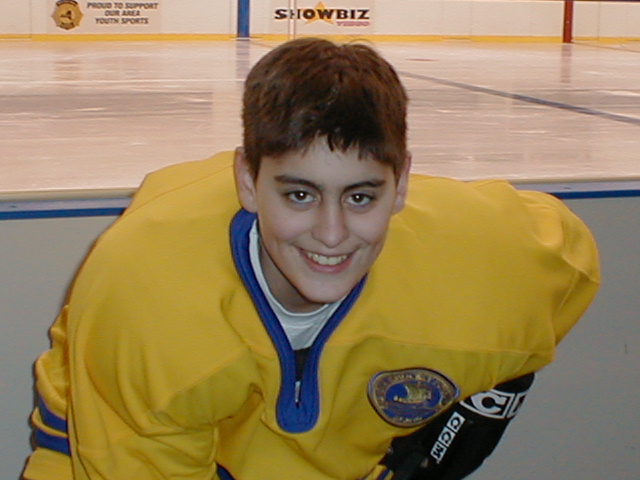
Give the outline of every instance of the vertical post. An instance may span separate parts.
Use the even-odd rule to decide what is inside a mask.
[[[298,13],[297,4],[297,0],[288,0],[289,15],[287,33],[288,39],[295,39],[297,36],[297,17]]]
[[[238,0],[237,9],[237,37],[242,39],[246,39],[250,37],[250,0]]]
[[[563,31],[563,43],[572,43],[573,18],[574,0],[564,0],[564,8]]]

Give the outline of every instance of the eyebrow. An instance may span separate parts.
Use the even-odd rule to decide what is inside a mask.
[[[275,180],[279,183],[306,186],[321,192],[324,190],[324,187],[309,180],[289,175],[276,175]],[[366,180],[352,184],[346,186],[343,191],[348,191],[361,188],[377,188],[386,184],[386,180],[373,178],[375,179]]]

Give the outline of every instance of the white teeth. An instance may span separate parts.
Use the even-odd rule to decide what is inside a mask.
[[[334,266],[339,264],[347,260],[348,255],[333,256],[326,256],[314,253],[309,252],[305,252],[308,258],[309,258],[314,262],[320,265],[327,266]]]

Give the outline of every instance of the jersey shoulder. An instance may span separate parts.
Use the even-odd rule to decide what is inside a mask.
[[[198,199],[197,195],[206,195],[219,197],[219,200],[235,200],[233,173],[233,152],[227,150],[207,159],[176,164],[168,166],[147,175],[135,194],[125,215],[143,208],[147,205],[157,203],[162,205],[165,197],[174,202],[183,197],[187,199]]]

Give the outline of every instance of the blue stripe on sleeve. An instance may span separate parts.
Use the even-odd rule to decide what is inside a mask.
[[[67,434],[67,424],[66,420],[58,416],[51,411],[40,397],[39,402],[39,408],[41,417],[45,425],[62,433]]]
[[[39,447],[45,448],[70,456],[70,446],[67,438],[54,436],[43,431],[38,429],[36,429],[34,436],[36,445]]]

